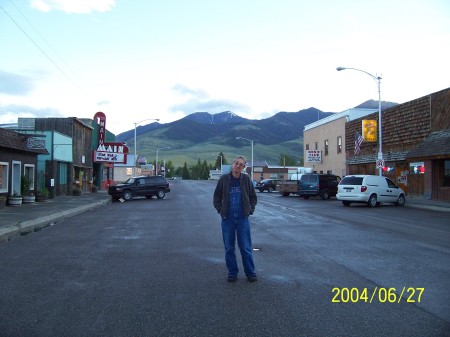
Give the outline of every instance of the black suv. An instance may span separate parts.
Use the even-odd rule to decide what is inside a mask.
[[[338,185],[341,179],[339,176],[328,174],[305,174],[301,176],[299,187],[299,195],[306,199],[307,199],[311,196],[320,196],[323,200],[328,199],[332,196],[336,196],[338,188]]]
[[[155,194],[158,199],[163,199],[166,193],[170,192],[169,182],[162,176],[140,176],[131,178],[124,182],[116,185],[109,186],[108,190],[108,194],[112,197],[113,200],[118,200],[122,198],[126,201],[130,200],[134,197],[139,196],[144,196],[147,198],[152,198]]]
[[[279,182],[281,180],[269,179],[264,179],[256,184],[255,189],[259,190],[260,192],[269,191],[267,192],[272,192],[276,190],[276,186]]]

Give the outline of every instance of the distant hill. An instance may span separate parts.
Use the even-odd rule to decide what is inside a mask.
[[[294,139],[302,135],[304,126],[332,114],[329,112],[323,112],[314,108],[310,108],[296,112],[280,112],[273,116],[262,120],[250,120],[239,116],[229,111],[213,114],[205,112],[196,112],[176,121],[165,124],[153,123],[137,127],[136,132],[137,136],[145,135],[151,137],[152,131],[159,130],[165,130],[157,133],[159,137],[163,136],[165,139],[184,140],[195,142],[200,142],[210,139],[214,139],[222,141],[225,138],[234,139],[238,136],[243,136],[243,130],[247,130],[247,137],[266,144],[274,144]],[[125,141],[129,144],[134,142],[134,128],[116,136],[116,141]]]
[[[219,113],[215,114],[211,114],[207,112],[196,112],[185,117],[182,119],[187,119],[196,122],[206,124],[239,124],[248,120],[237,115],[230,111],[226,111]]]
[[[164,149],[164,156],[173,161],[176,167],[181,166],[186,162],[190,164],[196,163],[198,159],[213,163],[221,151],[229,161],[236,155],[245,154],[250,161],[249,154],[250,142],[243,140],[237,140],[236,137],[244,137],[254,141],[254,160],[264,160],[272,164],[277,164],[280,154],[284,153],[299,160],[303,157],[303,134],[304,126],[333,114],[332,112],[324,112],[312,107],[295,112],[280,112],[271,117],[259,120],[250,120],[239,116],[228,110],[214,115],[207,112],[196,112],[174,122],[164,124],[153,123],[137,127],[138,153],[145,156],[149,162],[154,160],[157,149]],[[130,149],[134,148],[134,128],[116,136],[116,140],[126,142]],[[378,101],[367,101],[356,108],[378,108]],[[382,108],[393,106],[396,103],[383,102]]]
[[[379,102],[377,101],[379,100],[369,100],[361,104],[354,108],[367,109],[378,109]],[[383,101],[381,101],[381,110],[383,110],[394,106],[398,104],[398,103],[389,102]]]

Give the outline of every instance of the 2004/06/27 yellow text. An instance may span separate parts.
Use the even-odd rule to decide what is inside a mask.
[[[402,301],[409,303],[421,302],[422,295],[425,289],[426,288],[414,287],[404,287],[400,289],[392,288],[376,287],[372,290],[365,288],[361,289],[357,288],[335,287],[331,290],[333,294],[331,302],[334,303],[355,303],[359,302],[372,303],[375,301],[382,303],[399,303]]]

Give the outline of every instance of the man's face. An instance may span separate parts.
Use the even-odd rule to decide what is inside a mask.
[[[235,175],[240,175],[245,166],[243,159],[239,158],[233,162],[233,165],[232,170]]]

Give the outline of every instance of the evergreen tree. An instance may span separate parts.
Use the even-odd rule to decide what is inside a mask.
[[[165,165],[165,175],[170,178],[174,176],[175,174],[175,169],[172,161],[170,159]]]
[[[209,176],[210,166],[207,164],[206,160],[204,160],[201,166],[201,172],[200,179],[204,180],[208,180]]]
[[[187,180],[191,179],[190,178],[190,175],[189,170],[187,166],[187,164],[185,161],[182,171],[182,179]]]
[[[183,175],[183,167],[178,167],[175,171],[175,176],[180,177],[184,176]]]
[[[221,162],[224,165],[228,164],[227,163],[226,159],[223,153],[224,152],[220,152],[216,160],[214,165],[216,169],[220,169],[221,167]]]

